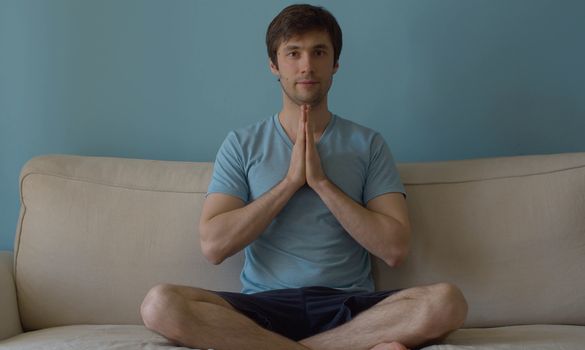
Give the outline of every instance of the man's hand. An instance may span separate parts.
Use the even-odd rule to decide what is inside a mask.
[[[309,186],[314,189],[325,181],[327,181],[327,178],[323,170],[320,158],[314,138],[315,125],[314,121],[310,116],[310,107],[304,104],[301,108],[301,119],[306,120],[305,126],[306,158],[306,181]]]
[[[306,140],[307,118],[306,114],[302,113],[300,120],[299,118],[298,129],[296,135],[296,139],[293,148],[288,172],[286,178],[297,190],[303,186],[306,182]]]
[[[299,120],[295,143],[293,147],[291,159],[286,179],[290,183],[297,189],[301,187],[306,183],[314,189],[320,184],[327,180],[327,178],[322,168],[321,162],[314,138],[315,124],[310,115],[310,105],[301,105],[301,117]]]

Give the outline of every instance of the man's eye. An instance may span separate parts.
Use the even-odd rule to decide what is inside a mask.
[[[326,54],[327,53],[323,50],[317,50],[316,52],[315,50],[315,55],[318,56],[322,56]]]
[[[293,51],[291,52],[290,52],[286,55],[290,57],[295,57],[297,56],[297,52]]]

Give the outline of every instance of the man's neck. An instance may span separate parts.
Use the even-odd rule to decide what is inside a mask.
[[[298,105],[291,102],[289,103],[284,103],[283,107],[278,116],[281,124],[287,134],[294,143],[296,139],[296,133],[298,129],[298,124],[301,117],[301,107]],[[309,113],[309,118],[311,118],[315,126],[315,131],[314,133],[315,139],[317,142],[326,128],[331,118],[331,113],[328,109],[326,101],[324,101],[317,105],[311,106],[311,109]]]

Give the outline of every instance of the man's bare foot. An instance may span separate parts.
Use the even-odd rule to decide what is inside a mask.
[[[394,342],[390,343],[382,343],[377,345],[370,349],[371,350],[409,350],[405,346],[397,342]]]

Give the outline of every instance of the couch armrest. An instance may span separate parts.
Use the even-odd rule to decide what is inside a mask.
[[[22,333],[22,328],[18,308],[15,285],[13,274],[13,253],[8,251],[0,251],[0,334],[0,341],[16,335]]]

